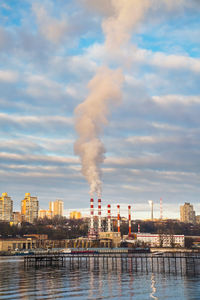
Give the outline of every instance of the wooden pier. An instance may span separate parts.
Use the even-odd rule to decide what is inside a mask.
[[[119,253],[103,253],[85,254],[81,253],[71,254],[56,253],[46,254],[39,253],[34,255],[29,255],[24,257],[24,263],[25,267],[36,267],[63,266],[67,267],[71,269],[78,268],[85,268],[94,269],[98,268],[107,269],[116,269],[121,268],[121,270],[127,270],[137,272],[142,272],[177,273],[184,274],[191,273],[195,275],[200,273],[200,253],[174,253],[173,255],[170,253],[166,253],[162,255],[149,254]]]

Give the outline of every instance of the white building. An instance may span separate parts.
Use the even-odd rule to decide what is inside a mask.
[[[137,241],[144,243],[150,246],[151,247],[184,247],[185,245],[185,236],[183,235],[178,235],[160,234],[142,233],[138,233],[136,234],[137,238]]]

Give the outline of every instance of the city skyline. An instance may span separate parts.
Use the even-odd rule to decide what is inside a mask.
[[[134,27],[130,29],[128,46],[121,47],[121,51],[111,54],[106,51],[105,24],[115,16],[117,10],[112,1],[101,0],[102,7],[97,0],[63,1],[56,0],[36,1],[26,0],[22,2],[7,0],[0,3],[0,56],[1,60],[0,75],[0,130],[1,134],[0,153],[0,193],[7,192],[14,202],[14,210],[19,210],[22,198],[27,191],[39,199],[41,208],[47,208],[49,200],[62,199],[66,210],[89,210],[89,185],[81,173],[81,162],[74,152],[74,144],[77,139],[74,111],[89,95],[88,83],[92,80],[100,66],[105,65],[112,69],[121,68],[124,78],[121,101],[108,116],[108,122],[101,136],[105,149],[105,159],[101,166],[102,174],[102,206],[111,205],[131,205],[137,216],[150,216],[148,200],[154,200],[155,217],[159,216],[159,199],[163,198],[163,218],[170,214],[179,217],[179,206],[185,202],[193,203],[196,213],[200,213],[199,158],[200,151],[199,134],[199,114],[200,108],[199,81],[200,73],[199,20],[200,6],[197,1],[180,0],[176,2],[154,0],[155,6],[142,7],[138,6],[138,15]],[[97,196],[95,195],[95,206],[97,209]]]
[[[78,213],[80,212],[83,217],[90,217],[90,208],[76,208],[78,209],[70,208],[64,208],[64,201],[60,199],[57,199],[53,201],[48,202],[45,207],[41,207],[38,197],[33,196],[29,193],[25,193],[25,197],[20,201],[20,205],[18,206],[10,195],[6,192],[2,193],[2,197],[6,197],[12,201],[12,212],[19,213],[21,214],[22,208],[22,203],[25,199],[30,198],[37,199],[38,203],[38,217],[42,218],[46,216],[51,219],[54,215],[62,215],[68,218],[70,217],[71,213]],[[150,202],[153,202],[153,218],[154,220],[165,219],[181,219],[181,214],[180,210],[182,206],[188,205],[193,207],[193,205],[189,203],[182,203],[177,207],[175,211],[172,211],[172,207],[164,203],[164,207],[162,199],[162,207],[161,205],[161,201],[155,202],[149,199],[148,203],[137,204],[131,206],[131,215],[133,220],[139,219],[143,220],[147,219],[152,220],[152,203],[150,206]],[[120,205],[121,216],[126,217],[128,216],[128,207],[131,203],[113,203],[111,206],[111,215],[117,217],[117,206]],[[94,215],[98,217],[98,200],[94,198]],[[107,216],[107,205],[103,204],[102,207],[102,216]],[[194,207],[194,211],[199,219],[200,215],[198,210]],[[60,208],[59,203],[62,203]]]

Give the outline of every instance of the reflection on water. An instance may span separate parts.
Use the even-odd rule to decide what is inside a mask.
[[[133,267],[131,259],[122,267],[120,258],[114,265],[106,261],[102,261],[96,262],[91,258],[87,265],[83,261],[80,269],[76,263],[72,266],[67,262],[65,266],[58,268],[59,267],[24,268],[23,258],[8,258],[0,257],[0,299],[20,299],[24,300],[39,299],[128,299],[146,300],[148,299],[161,300],[169,299],[192,300],[199,300],[200,290],[200,277],[186,274],[175,274],[144,272],[139,272],[139,266],[137,273]]]
[[[156,291],[155,282],[155,277],[154,273],[152,273],[151,278],[151,284],[152,292],[150,293],[150,297],[153,299],[158,300],[158,299],[155,295]]]

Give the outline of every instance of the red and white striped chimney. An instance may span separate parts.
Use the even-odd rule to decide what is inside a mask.
[[[131,207],[129,204],[128,209],[128,217],[129,231],[129,235],[131,235]]]
[[[98,232],[101,232],[102,231],[101,224],[101,199],[98,199]]]
[[[120,232],[120,205],[117,205],[117,222],[118,232]]]
[[[94,230],[94,201],[92,197],[90,200],[90,232],[93,232]]]
[[[107,214],[108,222],[108,232],[111,232],[111,206],[112,205],[108,204],[107,208],[107,212],[108,216]]]

